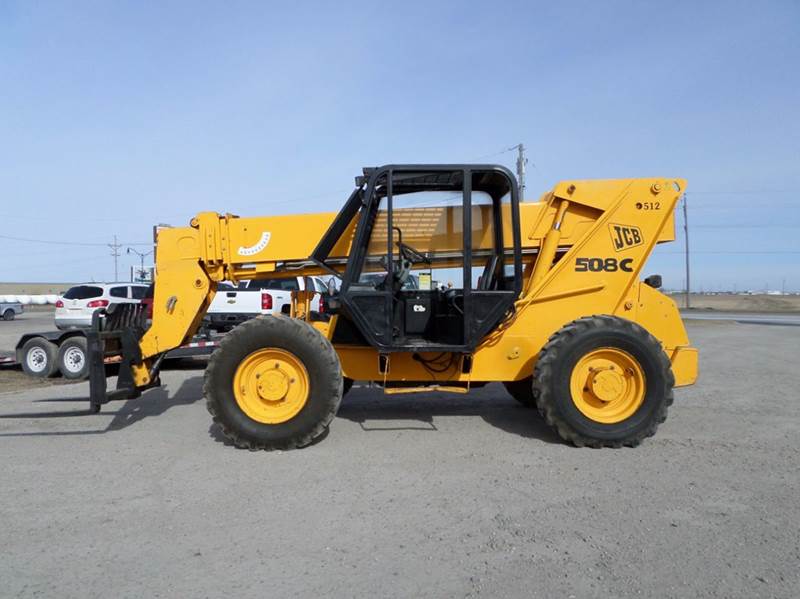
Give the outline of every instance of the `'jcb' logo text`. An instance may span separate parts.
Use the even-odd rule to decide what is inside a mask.
[[[634,226],[614,224],[610,224],[609,227],[615,250],[620,251],[633,247],[643,244],[643,239],[641,231],[638,227]]]

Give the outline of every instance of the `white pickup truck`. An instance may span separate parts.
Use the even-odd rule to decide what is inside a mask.
[[[289,313],[292,291],[305,290],[305,277],[282,279],[264,279],[240,282],[236,288],[230,283],[221,283],[204,319],[204,325],[207,329],[224,332],[245,321],[260,315]],[[323,313],[322,295],[328,292],[324,281],[317,277],[308,277],[317,293],[312,300],[311,308],[312,312]]]

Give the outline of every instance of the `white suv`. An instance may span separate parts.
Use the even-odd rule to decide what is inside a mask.
[[[111,304],[122,303],[139,303],[145,296],[148,286],[143,284],[131,283],[88,283],[72,287],[60,297],[56,303],[55,318],[55,324],[58,329],[86,328],[91,326],[92,316],[95,310],[107,307]]]

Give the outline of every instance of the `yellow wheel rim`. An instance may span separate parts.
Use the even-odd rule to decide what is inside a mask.
[[[646,392],[646,379],[643,371],[637,360],[626,352],[613,348],[600,348],[587,354],[577,363],[572,372],[570,383],[571,396],[575,405],[582,414],[594,421],[606,424],[618,423],[632,416],[643,403]]]
[[[310,380],[306,369],[301,361],[292,353],[276,348],[266,348],[251,353],[242,361],[235,373],[233,383],[234,394],[237,404],[247,416],[258,422],[266,424],[279,424],[289,421],[302,410],[308,399],[310,387]]]

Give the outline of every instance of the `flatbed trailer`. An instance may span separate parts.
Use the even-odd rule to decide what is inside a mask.
[[[89,371],[86,330],[80,329],[73,330],[36,332],[23,335],[17,342],[13,356],[0,356],[0,367],[8,368],[21,367],[26,374],[35,378],[45,378],[55,376],[60,372],[65,378],[76,380],[88,379]],[[217,346],[221,337],[204,333],[193,338],[191,342],[174,349],[167,353],[165,360],[205,356],[210,355]],[[119,355],[104,358],[105,365],[113,364],[120,361]]]

